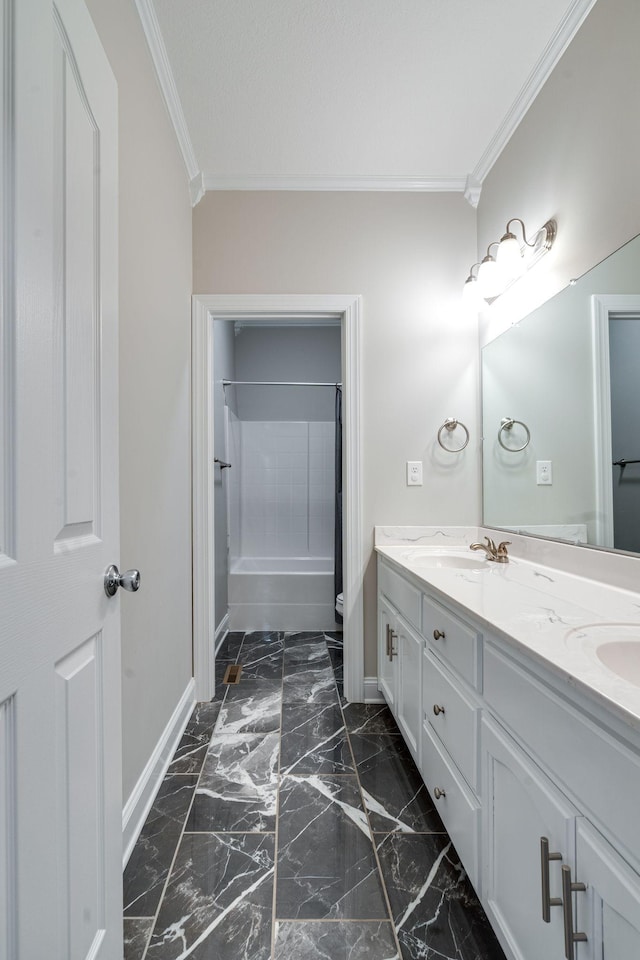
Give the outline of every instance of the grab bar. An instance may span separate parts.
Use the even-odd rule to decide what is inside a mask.
[[[221,468],[221,469],[230,468],[231,468],[232,465],[230,463],[223,461],[216,457],[215,459],[214,457],[214,463],[219,464]]]

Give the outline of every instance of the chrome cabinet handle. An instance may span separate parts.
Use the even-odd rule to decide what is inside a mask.
[[[541,879],[542,901],[542,918],[544,922],[550,923],[550,910],[551,906],[562,906],[563,903],[562,898],[556,897],[550,898],[550,879],[549,862],[552,861],[562,860],[562,855],[558,852],[549,852],[549,840],[545,837],[540,837],[541,864]]]
[[[434,795],[437,800],[441,799],[446,797],[446,793],[444,789],[437,787],[434,790]]]
[[[390,626],[389,631],[390,640],[389,653],[389,660],[392,661],[394,656],[397,654],[397,650],[395,650],[393,644],[394,638],[397,638],[397,634]]]
[[[437,716],[442,713],[443,715],[445,712],[445,708],[442,706],[434,703],[433,708],[433,713]]]
[[[386,655],[389,659],[390,649],[390,626],[387,622],[386,627]]]
[[[582,892],[586,890],[586,884],[579,882],[572,882],[571,877],[571,868],[567,865],[563,865],[561,869],[562,873],[562,882],[564,922],[565,956],[568,960],[575,960],[575,955],[574,944],[577,942],[584,942],[588,940],[587,935],[583,932],[574,932],[574,926],[572,896],[572,892]]]
[[[438,629],[434,629],[433,634],[433,636],[434,640],[443,639],[445,639],[445,632]]]
[[[129,592],[137,592],[140,586],[141,579],[139,571],[135,569],[128,570],[121,575],[116,565],[111,565],[105,570],[104,581],[104,586],[105,592],[108,597],[113,597],[121,586]]]

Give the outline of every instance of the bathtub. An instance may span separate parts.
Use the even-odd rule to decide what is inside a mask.
[[[243,557],[232,560],[228,579],[230,630],[332,630],[336,629],[333,562],[331,557]]]

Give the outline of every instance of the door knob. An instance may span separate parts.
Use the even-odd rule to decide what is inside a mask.
[[[112,597],[116,594],[119,586],[130,592],[135,592],[139,589],[141,580],[139,571],[135,569],[130,569],[121,574],[116,565],[110,565],[105,572],[104,579],[104,586],[105,592],[108,597]]]

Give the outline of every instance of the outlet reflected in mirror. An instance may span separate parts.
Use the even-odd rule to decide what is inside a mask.
[[[483,510],[485,526],[640,553],[640,237],[636,238],[489,344],[482,350],[483,406]]]

